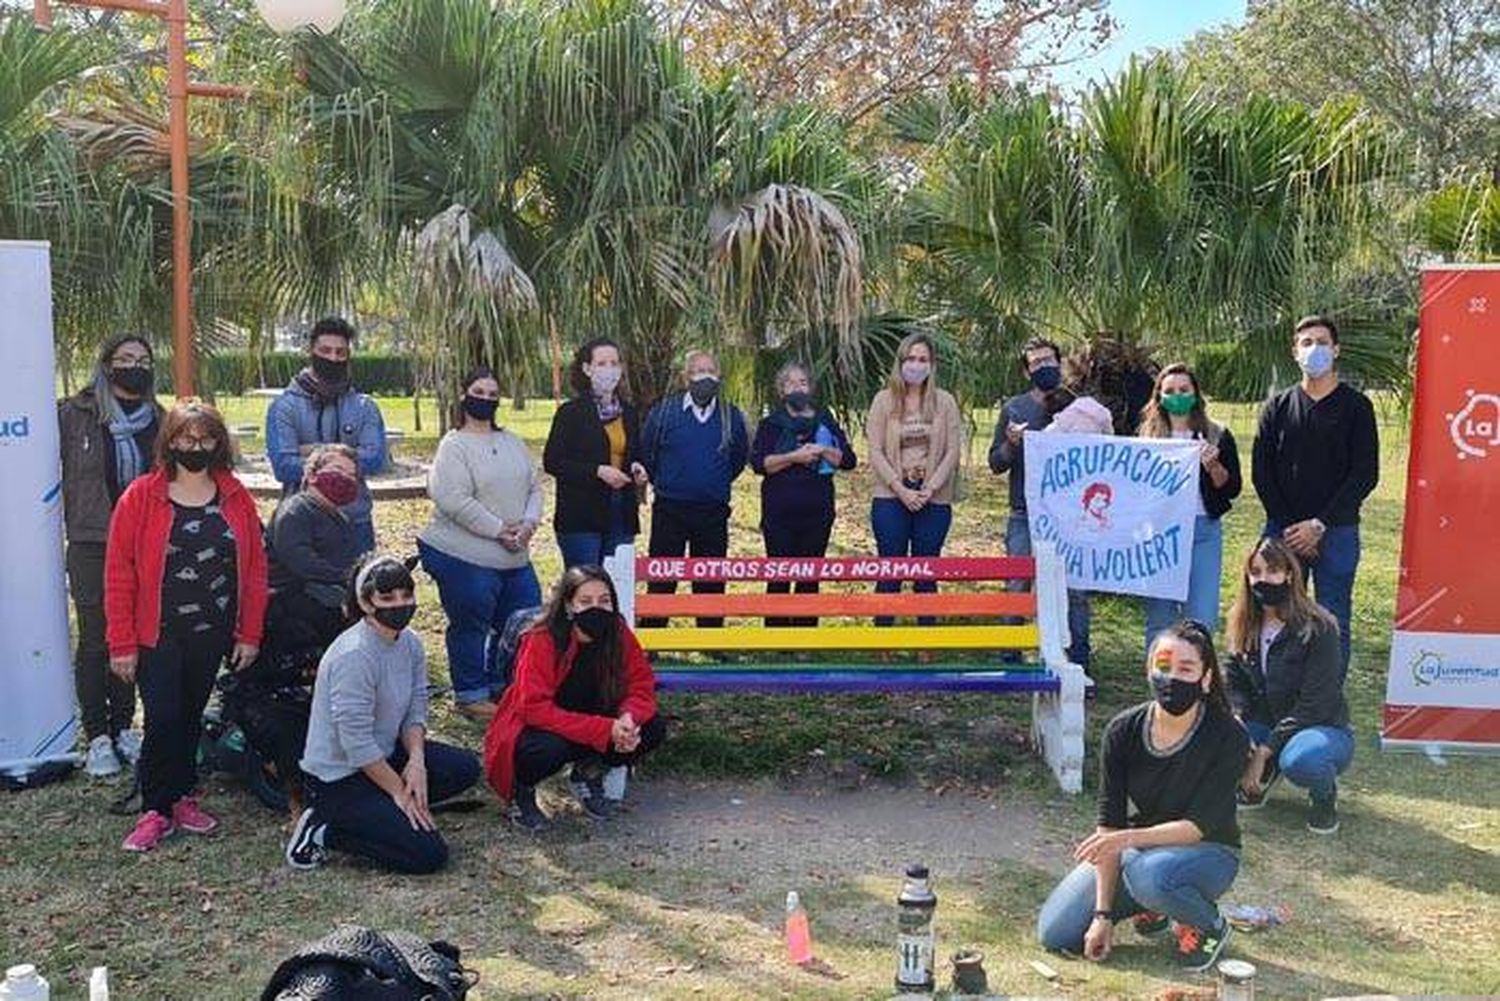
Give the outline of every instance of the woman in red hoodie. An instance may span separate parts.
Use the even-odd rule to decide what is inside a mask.
[[[549,822],[536,803],[535,786],[570,762],[574,764],[573,780],[587,788],[584,806],[591,816],[603,820],[613,815],[614,803],[603,795],[603,776],[609,768],[631,764],[663,742],[666,726],[657,713],[654,676],[640,643],[616,610],[618,603],[612,579],[596,565],[568,568],[538,620],[523,637],[517,655],[514,680],[506,692],[489,727],[485,743],[485,771],[500,798],[513,801],[521,826],[537,831]]]
[[[201,717],[225,657],[237,671],[253,663],[260,645],[267,598],[267,571],[258,512],[249,493],[233,474],[231,442],[223,420],[213,407],[195,400],[180,402],[169,412],[158,435],[155,471],[134,481],[121,497],[111,518],[106,554],[105,607],[111,670],[126,681],[135,681],[145,710],[144,740],[138,766],[144,812],[122,846],[128,851],[145,852],[178,830],[206,834],[217,828],[218,821],[199,806],[194,792]]]

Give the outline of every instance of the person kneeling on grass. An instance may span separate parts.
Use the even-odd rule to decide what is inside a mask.
[[[435,828],[429,806],[470,789],[480,776],[477,758],[471,752],[426,739],[428,678],[422,641],[407,627],[416,609],[415,586],[409,566],[395,557],[370,554],[356,565],[349,604],[364,616],[335,640],[322,658],[314,688],[307,740],[302,762],[309,806],[299,817],[285,851],[288,863],[296,869],[317,868],[330,848],[364,857],[386,868],[409,873],[432,873],[445,866],[448,847]]]
[[[1179,964],[1187,970],[1205,971],[1220,957],[1231,932],[1216,903],[1238,874],[1240,840],[1235,811],[1235,788],[1248,753],[1248,737],[1230,710],[1210,635],[1197,623],[1181,622],[1157,634],[1146,668],[1156,698],[1121,713],[1108,723],[1101,745],[1101,776],[1096,830],[1075,848],[1076,868],[1051,892],[1038,917],[1038,936],[1044,948],[1102,961],[1110,954],[1116,921],[1132,917],[1137,932],[1148,936],[1173,928]]]
[[[535,786],[570,762],[574,764],[573,781],[587,789],[582,805],[593,818],[603,820],[613,816],[616,804],[605,796],[603,778],[609,768],[631,765],[662,742],[666,726],[657,713],[654,675],[638,640],[616,610],[618,604],[613,582],[599,566],[579,566],[566,570],[536,624],[522,638],[512,682],[486,734],[484,770],[500,798],[513,802],[520,825],[534,831],[548,824],[536,801]]]
[[[1318,834],[1334,834],[1340,827],[1336,808],[1337,778],[1350,764],[1355,747],[1343,685],[1343,658],[1337,619],[1308,596],[1299,562],[1288,544],[1268,537],[1254,546],[1241,577],[1241,591],[1230,613],[1226,638],[1230,653],[1227,670],[1231,701],[1254,743],[1237,794],[1241,810],[1259,808],[1280,775],[1309,792],[1308,830]]]

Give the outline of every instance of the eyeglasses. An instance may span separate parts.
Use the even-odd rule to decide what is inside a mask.
[[[173,447],[189,450],[211,450],[218,446],[218,440],[213,437],[181,437],[174,439],[171,443]]]

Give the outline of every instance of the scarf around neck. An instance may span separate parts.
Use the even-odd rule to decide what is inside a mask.
[[[157,416],[150,400],[143,399],[133,412],[127,412],[117,397],[110,393],[108,397],[110,407],[108,426],[112,439],[115,457],[115,466],[119,489],[123,492],[124,488],[145,472],[148,464],[136,437],[151,428],[156,422]]]

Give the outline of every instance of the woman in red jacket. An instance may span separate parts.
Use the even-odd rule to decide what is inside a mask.
[[[267,598],[267,572],[258,513],[249,492],[233,475],[231,441],[221,416],[211,406],[191,399],[177,404],[167,415],[157,439],[156,470],[134,481],[121,497],[110,520],[105,572],[106,635],[112,670],[124,680],[136,682],[145,713],[144,739],[138,769],[144,812],[122,846],[128,851],[145,852],[179,829],[205,835],[216,828],[219,822],[200,807],[194,793],[201,718],[221,664],[227,657],[236,671],[252,664],[259,650]]]
[[[537,831],[549,822],[536,803],[535,786],[570,762],[575,764],[573,778],[588,789],[583,804],[590,815],[603,821],[613,815],[615,804],[604,796],[603,775],[611,767],[631,764],[663,742],[666,726],[657,714],[654,676],[640,643],[616,610],[618,604],[612,580],[595,565],[568,568],[538,620],[523,637],[517,655],[514,680],[506,692],[485,737],[485,769],[490,782],[502,799],[513,801],[521,826]]]

